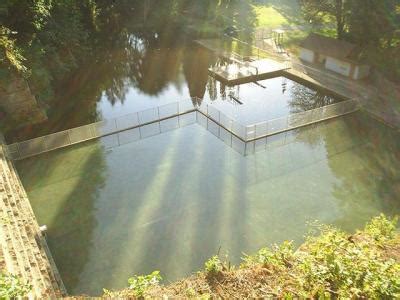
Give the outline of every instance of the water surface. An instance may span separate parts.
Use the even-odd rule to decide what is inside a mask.
[[[335,225],[350,231],[361,228],[368,219],[382,212],[390,215],[400,213],[399,191],[400,141],[398,134],[362,114],[358,113],[295,131],[277,138],[267,145],[267,150],[245,157],[235,151],[202,127],[196,124],[114,148],[108,149],[104,140],[82,144],[18,162],[17,167],[39,222],[48,226],[48,243],[69,293],[99,295],[104,288],[121,288],[126,286],[128,276],[159,270],[167,281],[178,279],[202,268],[205,260],[220,251],[229,253],[232,263],[238,263],[243,252],[253,253],[261,247],[288,240],[300,243],[307,230],[306,222],[316,220]]]

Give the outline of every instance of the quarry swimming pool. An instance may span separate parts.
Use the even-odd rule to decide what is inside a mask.
[[[361,111],[346,116],[288,132],[285,137],[266,144],[266,150],[247,156],[241,155],[201,126],[193,124],[134,142],[111,147],[102,139],[84,143],[47,153],[17,162],[17,168],[39,222],[48,226],[47,240],[64,282],[71,294],[101,294],[103,288],[120,288],[126,286],[127,278],[135,274],[143,274],[158,269],[167,281],[177,279],[201,269],[205,260],[219,251],[227,253],[233,263],[238,262],[243,252],[251,253],[264,246],[290,239],[300,244],[307,229],[306,222],[317,220],[351,231],[361,227],[371,217],[383,212],[389,215],[400,213],[400,204],[395,200],[400,190],[398,170],[400,166],[400,140],[397,133],[371,119]]]
[[[314,89],[312,83],[304,85],[283,76],[228,86],[208,75],[209,68],[221,63],[217,55],[201,48],[186,46],[159,48],[149,52],[149,63],[143,67],[148,76],[137,82],[128,77],[119,78],[114,89],[105,89],[97,82],[97,73],[90,68],[84,72],[96,74],[94,78],[80,83],[79,76],[62,86],[59,101],[49,113],[49,120],[39,126],[22,130],[11,138],[22,141],[57,132],[48,139],[23,142],[15,147],[21,158],[50,150],[42,154],[16,161],[16,165],[39,224],[47,226],[47,242],[69,294],[101,295],[103,288],[116,289],[126,287],[128,278],[135,274],[146,274],[158,269],[166,282],[179,279],[203,268],[204,261],[217,253],[228,254],[231,263],[238,263],[244,253],[252,253],[262,247],[288,240],[300,244],[308,230],[307,223],[317,220],[351,231],[357,229],[373,216],[382,212],[390,215],[400,212],[400,204],[394,200],[400,189],[398,176],[400,145],[398,134],[360,112],[355,113],[351,101],[325,90]],[[86,129],[94,133],[99,123],[119,127],[101,138],[85,141]],[[70,140],[72,136],[77,144],[56,150],[55,144]],[[292,124],[305,123],[311,119],[319,122],[299,129]],[[140,128],[119,128],[120,123],[134,125]],[[233,130],[227,136],[226,122],[228,118]],[[95,96],[87,101],[85,89]],[[148,115],[157,117],[145,126]],[[71,128],[78,127],[76,132],[75,136],[70,135]],[[133,60],[132,64],[140,66],[141,62]],[[171,115],[160,121],[166,112]]]

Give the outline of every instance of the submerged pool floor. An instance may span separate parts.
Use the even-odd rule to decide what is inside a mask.
[[[291,114],[302,112],[339,102],[345,99],[330,95],[326,92],[312,89],[285,77],[278,77],[232,86],[226,86],[217,80],[209,77],[209,92],[205,95],[205,100],[223,113],[245,125],[250,125],[268,120],[285,117]],[[241,105],[236,101],[240,101]]]
[[[362,227],[369,218],[382,212],[389,214],[400,213],[400,139],[396,133],[372,121],[360,112],[325,123],[295,131],[291,139],[272,141],[267,150],[246,157],[241,155],[200,126],[195,124],[108,150],[100,141],[82,144],[18,162],[17,167],[40,224],[47,224],[49,246],[69,292],[73,294],[101,294],[103,288],[115,289],[125,287],[130,276],[158,270],[167,281],[180,278],[202,268],[205,260],[221,249],[221,253],[228,253],[232,263],[238,263],[244,252],[252,253],[261,247],[289,239],[300,243],[307,230],[306,222],[317,220],[351,230]]]

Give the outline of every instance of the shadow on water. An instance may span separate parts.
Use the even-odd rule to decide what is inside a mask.
[[[137,229],[133,231],[133,237],[126,237],[129,241],[125,248],[121,248],[113,263],[116,273],[124,264],[131,263],[130,275],[135,274],[139,269],[141,273],[149,273],[156,269],[162,268],[162,272],[167,271],[172,274],[184,271],[180,269],[173,270],[168,267],[168,262],[173,262],[176,257],[177,245],[179,241],[180,231],[185,228],[179,226],[180,218],[185,219],[185,213],[188,209],[184,196],[187,177],[186,172],[190,165],[184,167],[176,160],[181,160],[191,155],[190,151],[182,151],[184,144],[194,142],[189,138],[184,138],[178,130],[172,133],[167,146],[164,142],[161,156],[151,163],[155,168],[146,171],[147,180],[141,176],[140,180],[146,184],[135,199],[137,209],[130,214],[129,218],[131,222],[129,226]],[[176,184],[177,178],[181,184]],[[151,156],[151,161],[156,157]]]
[[[184,274],[189,274],[193,269],[190,262],[194,255],[192,250],[197,249],[202,254],[204,249],[193,247],[193,231],[202,230],[207,233],[207,228],[212,224],[212,217],[209,224],[199,224],[199,219],[205,220],[200,216],[209,213],[201,203],[206,200],[216,210],[218,205],[213,199],[208,199],[200,192],[206,187],[203,185],[194,185],[193,182],[204,178],[208,179],[218,177],[207,172],[208,168],[198,168],[205,163],[200,163],[199,159],[205,160],[211,149],[207,146],[205,138],[183,138],[180,135],[173,145],[176,149],[168,159],[172,164],[168,171],[169,175],[164,182],[157,205],[153,210],[153,214],[156,216],[166,215],[169,219],[174,219],[165,223],[161,222],[158,226],[158,230],[162,233],[162,240],[147,235],[143,240],[143,246],[145,250],[139,258],[140,264],[139,269],[147,269],[151,272],[151,267],[163,266],[162,271],[164,270],[168,275],[165,280],[173,280],[178,278]],[[195,164],[185,164],[184,167],[177,161],[184,159],[190,161],[191,157],[197,160]],[[208,236],[208,243],[203,246],[211,249],[215,240],[215,236]],[[215,183],[213,183],[206,189],[213,188]],[[179,185],[176,185],[176,178],[179,178]],[[184,147],[188,143],[193,145],[190,147]],[[151,266],[147,263],[151,261]],[[179,249],[176,245],[180,245]]]
[[[352,223],[357,223],[361,228],[366,219],[374,216],[378,210],[388,215],[399,213],[400,208],[400,175],[398,171],[400,160],[400,141],[397,132],[374,120],[365,113],[358,113],[353,117],[344,117],[340,128],[325,134],[325,143],[328,155],[350,149],[352,154],[347,161],[333,159],[329,160],[329,165],[332,171],[340,181],[334,188],[333,193],[340,203],[344,213],[343,219],[336,222],[346,229],[351,230],[349,221],[352,217]],[[357,210],[359,214],[352,215]]]
[[[318,219],[352,231],[378,212],[393,213],[400,211],[398,200],[399,182],[398,172],[400,146],[395,134],[381,128],[360,113],[347,116],[290,134],[293,143],[281,146],[244,158],[208,132],[193,125],[123,146],[104,151],[100,143],[89,143],[19,162],[18,169],[40,223],[49,226],[49,243],[66,284],[72,293],[100,294],[102,288],[123,288],[130,276],[159,269],[167,281],[174,280],[202,268],[204,261],[221,250],[221,254],[228,253],[233,263],[238,263],[242,252],[253,253],[258,248],[288,237],[300,242],[307,218]]]
[[[226,184],[224,182],[226,178],[224,171],[226,167],[226,160],[223,159],[218,161],[214,159],[210,159],[216,149],[213,147],[208,147],[207,139],[204,139],[200,157],[198,157],[199,164],[191,166],[195,169],[196,176],[195,180],[201,201],[207,202],[207,205],[200,202],[197,208],[197,217],[194,221],[191,229],[190,240],[191,252],[196,254],[192,254],[188,260],[188,265],[193,265],[199,270],[203,269],[203,265],[206,260],[213,255],[216,255],[220,247],[227,247],[221,244],[225,238],[223,230],[224,228],[225,215],[227,211],[225,206],[227,201],[229,202],[230,195],[225,193]],[[213,136],[211,138],[216,140],[217,138]],[[206,132],[207,136],[211,133]],[[195,249],[201,249],[197,252]]]
[[[104,185],[107,171],[104,155],[104,149],[95,143],[86,143],[58,152],[54,152],[18,162],[17,166],[24,185],[33,188],[28,190],[33,208],[40,224],[46,224],[48,228],[47,237],[48,243],[67,289],[71,292],[79,281],[79,277],[88,261],[89,253],[93,244],[93,232],[98,223],[96,219],[96,201]],[[40,198],[34,196],[38,194]]]
[[[335,219],[331,219],[331,223],[348,231],[352,231],[356,228],[362,228],[365,222],[380,212],[390,215],[397,214],[400,210],[399,192],[400,188],[400,176],[398,170],[400,163],[400,144],[397,132],[374,120],[365,113],[359,112],[328,121],[321,124],[310,126],[302,130],[296,130],[296,141],[312,146],[316,149],[325,149],[328,166],[335,178],[335,182],[332,187],[332,194],[339,209]]]

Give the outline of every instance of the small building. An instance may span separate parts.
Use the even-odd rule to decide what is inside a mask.
[[[300,59],[307,62],[323,65],[326,69],[356,80],[364,78],[368,76],[370,71],[370,66],[361,63],[358,59],[360,52],[360,50],[358,46],[348,42],[312,33],[303,41],[300,47]]]

